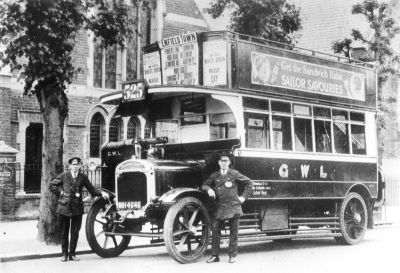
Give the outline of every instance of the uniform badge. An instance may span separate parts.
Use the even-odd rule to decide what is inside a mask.
[[[225,187],[229,188],[232,187],[232,182],[231,181],[227,181],[226,183],[225,181]]]

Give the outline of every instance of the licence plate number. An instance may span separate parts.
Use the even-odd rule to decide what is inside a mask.
[[[120,209],[140,209],[141,207],[141,201],[131,201],[127,202],[118,202],[117,204],[117,208]]]

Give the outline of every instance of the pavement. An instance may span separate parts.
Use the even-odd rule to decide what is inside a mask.
[[[6,262],[22,260],[56,257],[61,257],[61,245],[49,244],[37,241],[37,228],[38,220],[19,220],[21,221],[0,222],[0,231],[1,235],[0,240],[0,262]],[[78,255],[88,254],[93,252],[89,246],[87,241],[85,232],[86,214],[83,217],[82,227],[80,233],[76,251],[77,256]],[[134,238],[129,245],[128,249],[148,247],[156,246],[160,246],[160,244],[150,245],[148,238]]]
[[[6,262],[22,260],[56,257],[61,257],[61,245],[53,245],[40,242],[36,239],[37,235],[37,226],[38,220],[20,220],[22,221],[0,222],[0,231],[1,235],[0,240],[0,262]],[[400,207],[394,207],[392,208],[385,208],[380,219],[374,221],[377,227],[383,225],[400,225]],[[85,231],[86,213],[83,217],[83,222],[76,251],[77,256],[92,253],[87,241]],[[136,237],[132,239],[128,249],[160,246],[161,244],[150,245],[148,238],[140,238]]]

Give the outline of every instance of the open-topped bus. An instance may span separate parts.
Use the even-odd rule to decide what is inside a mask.
[[[232,154],[233,167],[254,181],[253,195],[243,205],[244,215],[240,220],[240,240],[286,240],[294,238],[334,237],[339,243],[356,244],[363,238],[367,228],[373,225],[373,207],[382,200],[382,185],[377,161],[376,106],[377,74],[374,66],[267,41],[231,32],[187,33],[168,38],[144,48],[143,67],[144,79],[123,83],[123,90],[103,96],[102,103],[118,105],[116,117],[129,117],[139,123],[140,137],[107,144],[103,147],[102,156],[103,173],[102,186],[114,193],[108,202],[99,198],[89,211],[86,227],[87,237],[92,249],[102,257],[118,256],[126,249],[132,236],[148,237],[151,243],[164,242],[170,255],[179,262],[185,263],[197,261],[205,253],[210,235],[210,225],[213,200],[200,190],[202,182],[217,168],[217,157],[220,152],[228,152]]]

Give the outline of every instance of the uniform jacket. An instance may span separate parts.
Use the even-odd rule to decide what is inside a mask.
[[[226,175],[222,175],[220,170],[211,174],[209,178],[204,182],[202,188],[204,191],[208,191],[210,188],[214,190],[216,194],[216,212],[215,217],[218,219],[228,219],[232,218],[237,215],[243,215],[241,204],[239,200],[238,189],[239,184],[241,184],[245,187],[242,196],[246,199],[251,195],[252,191],[253,182],[247,177],[243,175],[238,171],[228,168]]]
[[[59,174],[54,180],[50,182],[49,186],[49,190],[55,193],[59,196],[58,204],[56,212],[61,215],[70,216],[82,215],[84,211],[83,205],[82,194],[82,188],[84,187],[88,190],[90,194],[97,196],[101,196],[101,191],[95,188],[90,182],[87,176],[79,172],[75,180],[72,176],[71,171],[70,171]],[[65,193],[61,196],[62,191]]]

